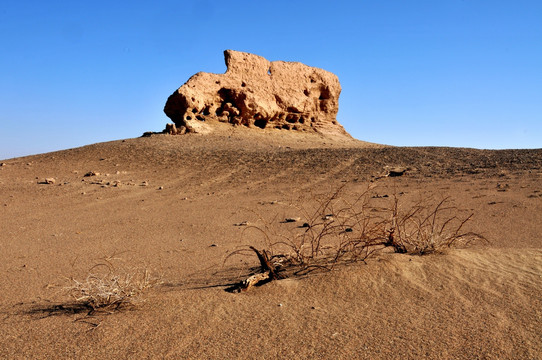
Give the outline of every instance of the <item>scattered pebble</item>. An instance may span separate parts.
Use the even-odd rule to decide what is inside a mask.
[[[0,162],[0,166],[3,166],[1,167],[6,166],[7,166],[7,164],[3,162],[1,164]]]
[[[278,201],[276,200],[272,200],[274,201],[268,201],[270,202],[264,201],[259,201],[258,204],[261,205],[266,205],[268,204],[273,205],[278,203]]]
[[[301,220],[301,218],[297,217],[293,218],[295,217],[288,217],[290,218],[286,218],[285,221],[286,222],[296,222]]]
[[[44,182],[42,183],[47,184],[55,184],[56,182],[57,181],[53,178],[45,178]]]
[[[211,244],[210,247],[218,247],[218,245],[216,244]]]
[[[235,223],[234,226],[246,226],[248,225],[248,221],[243,221],[239,223]]]
[[[158,187],[158,190],[163,190],[164,188],[165,187],[162,186]]]
[[[88,177],[101,175],[100,174],[100,173],[92,171],[87,172],[85,175],[84,173],[84,177]]]
[[[141,184],[141,186],[148,186],[148,182],[147,181],[143,181]]]
[[[389,169],[386,176],[391,177],[396,177],[404,175],[406,171],[410,170],[409,168],[397,167]]]

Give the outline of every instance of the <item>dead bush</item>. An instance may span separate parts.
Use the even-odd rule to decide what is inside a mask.
[[[390,209],[390,228],[389,233],[390,245],[394,246],[398,252],[420,255],[439,252],[452,247],[466,247],[475,242],[489,242],[485,237],[477,233],[464,230],[465,225],[470,221],[474,214],[463,217],[458,217],[459,209],[450,205],[450,198],[445,198],[435,203],[428,199],[421,200],[413,206],[405,208],[400,206],[398,198],[394,196],[394,202]]]
[[[257,231],[263,240],[262,249],[258,250],[251,245],[230,253],[226,259],[232,256],[242,254],[256,254],[260,262],[260,272],[272,276],[265,276],[262,281],[269,281],[294,274],[305,274],[316,269],[329,270],[339,264],[355,261],[363,261],[387,247],[391,247],[398,253],[422,255],[438,252],[442,252],[445,248],[467,246],[472,243],[487,241],[482,235],[464,230],[465,225],[471,220],[473,214],[463,218],[458,215],[461,211],[450,205],[450,199],[446,198],[436,202],[428,198],[422,200],[411,206],[402,206],[397,196],[389,199],[393,202],[385,206],[378,205],[373,196],[374,185],[357,194],[346,193],[344,186],[324,196],[311,196],[309,200],[303,198],[297,202],[303,205],[294,205],[302,220],[294,223],[285,221],[290,226],[278,226],[277,214],[269,222],[260,216],[260,225],[248,226],[245,231]],[[241,283],[239,288],[248,288],[254,284]],[[305,204],[316,204],[311,207]]]

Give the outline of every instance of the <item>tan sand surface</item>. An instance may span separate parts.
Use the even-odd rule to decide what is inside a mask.
[[[12,359],[104,358],[229,359],[409,359],[542,359],[542,150],[510,150],[496,151],[450,148],[397,148],[355,141],[338,143],[321,138],[294,136],[247,136],[242,131],[223,135],[154,136],[98,144],[58,152],[0,161],[0,287],[0,357]],[[384,206],[389,204],[395,194],[406,206],[422,198],[450,197],[461,215],[475,213],[469,228],[487,237],[491,243],[423,257],[385,252],[363,262],[337,267],[332,271],[275,281],[237,295],[224,290],[249,275],[257,262],[256,256],[226,256],[244,245],[264,246],[262,235],[235,223],[261,224],[260,216],[277,228],[291,226],[274,220],[300,216],[299,209],[289,205],[308,206],[316,197],[344,185],[353,193],[362,191],[370,184],[376,185],[372,192]],[[109,262],[117,269],[144,268],[160,276],[162,283],[144,293],[135,307],[109,313],[100,312],[88,316],[88,309],[75,306],[65,290],[71,278],[84,279],[97,263]],[[382,177],[391,166],[409,169],[401,177]],[[54,178],[54,184],[42,184],[46,178]]]

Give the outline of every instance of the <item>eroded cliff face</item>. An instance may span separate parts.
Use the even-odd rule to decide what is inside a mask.
[[[223,74],[214,74],[201,72],[194,75],[168,98],[163,112],[175,123],[167,126],[166,131],[173,134],[182,134],[186,132],[196,132],[205,133],[213,130],[213,124],[219,122],[258,129],[275,129],[350,136],[337,121],[338,103],[341,87],[337,77],[330,72],[296,62],[269,61],[257,55],[229,50],[224,52],[227,71]]]

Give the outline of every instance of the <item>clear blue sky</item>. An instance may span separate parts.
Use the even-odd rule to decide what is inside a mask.
[[[396,145],[428,145],[485,148],[542,148],[542,1],[461,0],[283,1],[65,1],[7,1],[0,6],[0,159],[73,147],[104,141],[140,136],[145,131],[161,131],[168,120],[162,110],[168,96],[197,71],[223,73],[225,69],[222,50],[231,49],[254,53],[272,60],[298,61],[331,71],[338,75],[343,88],[338,119],[353,136],[361,140]]]

